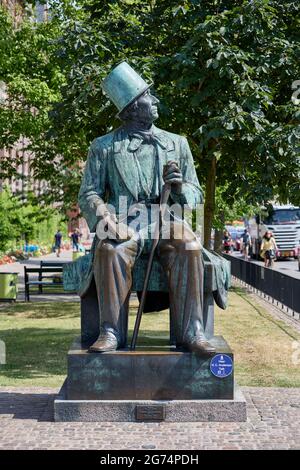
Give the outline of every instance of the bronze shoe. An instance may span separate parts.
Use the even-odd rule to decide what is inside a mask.
[[[118,347],[118,343],[117,339],[112,333],[108,332],[105,333],[100,335],[98,339],[89,348],[89,352],[97,352],[102,353],[100,352],[115,351]]]
[[[206,339],[196,337],[192,339],[183,344],[183,346],[191,352],[193,352],[199,355],[208,356],[214,355],[216,351],[216,348],[209,343]]]

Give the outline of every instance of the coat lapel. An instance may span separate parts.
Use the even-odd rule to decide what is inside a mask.
[[[123,182],[136,201],[138,200],[138,182],[139,180],[137,168],[134,160],[134,156],[133,152],[128,151],[128,147],[130,143],[128,135],[125,131],[116,132],[116,136],[114,140],[114,144],[113,153],[114,161],[121,178],[122,178]]]
[[[134,152],[139,143],[134,139],[130,140],[128,134],[124,129],[120,128],[115,135],[113,146],[113,155],[114,161],[120,176],[128,190],[133,196],[136,201],[138,200],[139,182],[139,176],[137,166],[136,167]],[[156,138],[156,144],[158,156],[159,180],[161,190],[164,183],[163,180],[163,167],[167,162],[175,159],[175,143],[167,134],[167,133],[159,129],[154,126],[154,134]]]
[[[161,191],[164,183],[163,178],[163,167],[167,162],[175,159],[174,150],[175,152],[175,146],[174,141],[167,137],[165,132],[155,127],[154,129],[154,133],[157,138],[158,165],[159,167],[159,177],[160,189]]]

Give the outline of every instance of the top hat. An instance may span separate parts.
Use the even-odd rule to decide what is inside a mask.
[[[115,67],[103,81],[101,85],[103,90],[118,109],[119,113],[120,113],[148,89],[149,89],[152,83],[148,84],[142,79],[128,63],[124,61]]]

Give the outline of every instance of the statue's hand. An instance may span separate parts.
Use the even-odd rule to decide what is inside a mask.
[[[116,217],[110,214],[104,217],[100,222],[101,228],[105,227],[106,233],[106,237],[112,240],[119,242],[128,240],[132,238],[134,234],[134,230],[127,225],[123,223],[118,223]]]
[[[163,175],[163,179],[165,183],[168,183],[172,185],[172,190],[174,190],[180,194],[181,190],[183,180],[183,176],[181,171],[177,163],[178,162],[170,161],[164,166]]]
[[[116,225],[117,231],[116,229],[117,241],[124,241],[129,240],[133,237],[134,233],[134,230],[126,224],[122,223],[117,223]]]

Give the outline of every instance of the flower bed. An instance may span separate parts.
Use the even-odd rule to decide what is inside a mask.
[[[1,257],[0,258],[0,265],[9,264],[13,263],[17,260],[16,259],[14,256],[4,255]]]

